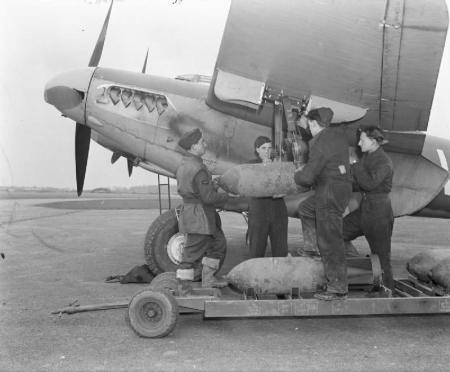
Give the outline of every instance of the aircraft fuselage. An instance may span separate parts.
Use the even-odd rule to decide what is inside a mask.
[[[181,134],[197,126],[204,132],[208,145],[207,153],[204,158],[212,174],[221,174],[235,164],[247,161],[254,157],[252,146],[254,139],[259,135],[271,136],[271,127],[266,127],[229,116],[212,109],[205,102],[208,86],[173,79],[103,68],[97,68],[92,77],[86,101],[86,124],[100,135],[92,138],[98,142],[112,142],[118,148],[142,161],[152,163],[174,174],[182,155],[177,151],[177,141]]]
[[[202,129],[208,144],[207,152],[204,157],[205,163],[213,174],[219,175],[235,165],[244,163],[255,157],[253,143],[259,135],[272,136],[271,126],[256,123],[222,113],[208,106],[206,102],[209,85],[107,68],[89,68],[63,74],[48,83],[45,95],[47,102],[52,104],[66,116],[92,129],[91,138],[108,149],[122,154],[144,168],[170,176],[174,175],[183,155],[176,146],[181,134],[195,127]],[[450,197],[445,187],[447,182],[450,159],[450,141],[426,135],[421,155],[390,151],[395,167],[394,187],[392,194],[395,216],[416,213],[426,206],[437,207],[431,202],[439,193],[439,208],[450,216],[450,209],[446,211]],[[295,195],[285,198],[291,216],[296,216],[298,204],[306,195]],[[348,132],[349,142],[356,146],[351,125]]]

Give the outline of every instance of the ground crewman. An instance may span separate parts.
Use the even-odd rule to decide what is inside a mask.
[[[327,288],[325,292],[315,294],[316,298],[324,300],[345,299],[347,295],[348,289],[344,242],[342,235],[342,216],[352,193],[352,188],[349,170],[349,147],[345,135],[340,128],[329,128],[333,115],[333,110],[323,107],[309,111],[307,115],[307,126],[313,137],[310,141],[309,159],[305,165],[298,168],[294,176],[296,183],[302,186],[312,186],[316,193],[300,204],[299,213],[302,222],[303,234],[315,235],[312,231],[316,230],[317,244],[324,266],[325,273],[327,280]]]
[[[201,157],[205,154],[207,145],[201,132],[198,128],[184,134],[179,140],[178,145],[185,153],[181,163],[176,172],[178,192],[183,199],[183,204],[179,216],[179,231],[185,234],[185,243],[181,262],[176,273],[179,285],[179,295],[186,295],[191,291],[194,278],[194,267],[201,262],[203,266],[202,271],[202,287],[214,287],[219,288],[227,286],[227,282],[219,279],[214,276],[226,254],[226,240],[221,227],[220,217],[216,211],[216,207],[222,207],[228,198],[227,194],[217,192],[217,187],[212,181],[211,175],[204,164]]]
[[[248,234],[250,254],[252,258],[264,257],[266,249],[267,239],[270,236],[272,255],[274,257],[286,257],[288,253],[288,245],[287,241],[288,217],[286,205],[282,197],[255,197],[249,199],[248,222]],[[248,163],[268,163],[272,162],[271,156],[272,148],[272,141],[267,137],[263,136],[259,136],[254,143],[255,152],[258,157]]]
[[[381,146],[385,141],[382,129],[372,126],[358,130],[359,138],[358,144],[363,154],[362,159],[358,162],[355,156],[352,160],[351,171],[356,189],[362,193],[362,198],[359,208],[345,217],[343,227],[343,237],[345,241],[350,241],[364,234],[369,244],[371,252],[378,255],[383,273],[383,284],[392,291],[394,287],[390,257],[391,251],[391,238],[394,220],[389,194],[392,188],[393,172],[393,163]],[[385,293],[382,288],[373,288],[374,295],[385,294],[389,296],[389,292]]]

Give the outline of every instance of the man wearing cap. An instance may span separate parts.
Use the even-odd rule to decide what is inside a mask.
[[[211,175],[204,164],[201,158],[205,153],[207,144],[198,128],[184,134],[177,143],[184,153],[182,161],[176,172],[178,192],[183,199],[183,204],[179,217],[179,231],[185,234],[185,244],[182,256],[182,260],[176,273],[179,285],[179,295],[186,295],[191,291],[194,278],[194,268],[201,260],[202,266],[202,287],[214,287],[219,288],[227,286],[227,281],[217,279],[214,275],[219,268],[220,262],[226,255],[226,241],[221,226],[220,218],[215,208],[223,206],[228,198],[227,194],[217,192],[217,187],[213,184]]]
[[[351,157],[351,172],[356,190],[362,192],[362,198],[359,208],[345,217],[343,225],[343,237],[345,241],[350,241],[364,234],[369,244],[371,252],[378,255],[383,273],[383,283],[387,290],[382,287],[374,287],[368,296],[390,296],[394,286],[390,256],[391,252],[391,238],[394,220],[389,194],[392,188],[393,172],[393,163],[381,146],[386,142],[382,130],[374,126],[370,126],[358,130],[359,139],[358,144],[363,154],[360,163],[357,157]]]
[[[306,164],[298,168],[294,176],[295,182],[302,186],[311,186],[316,192],[300,204],[299,211],[304,236],[317,236],[317,246],[324,265],[324,269],[327,280],[327,288],[325,292],[315,294],[316,298],[323,300],[346,299],[348,288],[344,241],[342,234],[342,216],[351,196],[352,190],[349,168],[349,146],[345,135],[340,128],[329,128],[334,112],[329,108],[323,107],[309,111],[306,124],[313,137],[309,144],[310,149],[309,158]]]
[[[286,257],[288,253],[288,245],[287,241],[288,217],[286,205],[282,197],[255,197],[249,199],[248,222],[248,234],[250,254],[252,258],[265,257],[267,238],[270,237],[272,253],[272,257]],[[248,163],[268,163],[272,162],[271,158],[272,144],[271,140],[267,137],[263,136],[258,136],[254,142],[254,146],[257,159],[252,160]]]

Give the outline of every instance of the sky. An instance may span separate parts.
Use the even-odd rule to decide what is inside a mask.
[[[74,132],[76,127],[70,119],[62,118],[55,108],[44,102],[43,93],[45,83],[58,73],[87,66],[90,57],[109,6],[109,0],[1,0],[0,5],[0,44],[3,50],[0,60],[0,186],[24,186],[75,188]],[[149,47],[148,74],[173,77],[182,74],[212,74],[231,0],[184,0],[174,3],[174,0],[115,0],[100,66],[136,71],[141,71],[147,48]],[[156,176],[139,168],[134,168],[132,177],[128,178],[126,161],[122,158],[111,166],[111,152],[91,141],[85,184],[85,190],[97,187],[126,187],[156,183]],[[442,61],[428,129],[428,133],[450,139],[450,104],[450,36],[447,42]]]

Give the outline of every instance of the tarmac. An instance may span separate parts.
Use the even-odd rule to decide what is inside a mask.
[[[198,314],[181,315],[174,331],[163,339],[145,339],[136,335],[125,320],[126,309],[122,309],[57,316],[50,312],[76,302],[82,305],[129,300],[144,284],[105,283],[106,277],[125,273],[134,266],[144,263],[143,244],[147,228],[159,213],[157,200],[146,197],[87,195],[80,199],[63,197],[59,195],[28,195],[26,199],[9,194],[0,201],[0,321],[0,371],[301,371],[448,371],[450,364],[450,319],[449,315],[316,318],[225,319],[205,320]],[[396,277],[404,277],[406,273],[405,263],[410,257],[423,250],[441,248],[450,249],[450,224],[448,220],[413,217],[404,217],[396,220],[392,242],[392,260]],[[245,246],[246,225],[242,215],[225,212],[221,214],[228,245],[228,255],[221,272],[225,273],[248,256]],[[301,229],[299,220],[289,219],[289,248],[293,253],[301,244]],[[362,255],[370,251],[362,237],[355,244]]]

